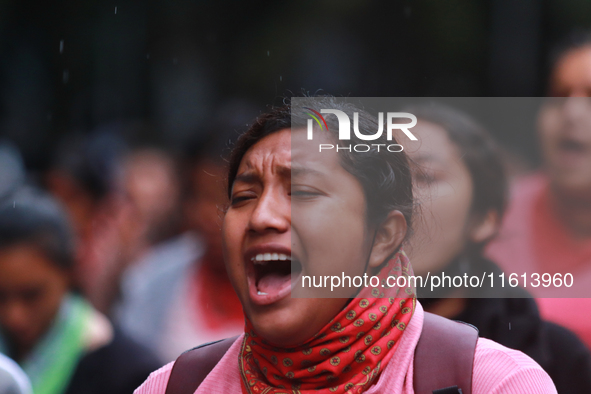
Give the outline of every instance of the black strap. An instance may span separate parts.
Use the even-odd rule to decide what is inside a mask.
[[[173,366],[166,389],[165,394],[193,394],[202,382],[224,355],[238,337],[231,338],[205,344],[192,349],[185,352],[179,356]]]
[[[446,319],[431,313],[425,312],[424,317],[423,329],[419,341],[415,350],[413,383],[415,394],[471,394],[472,384],[472,375],[474,354],[478,337],[478,331],[474,326]]]
[[[441,389],[435,390],[432,391],[433,394],[463,394],[462,390],[456,385],[457,386],[453,386]]]
[[[478,336],[478,332],[473,326],[449,320],[430,313],[425,312],[422,332],[415,351],[414,366],[414,390],[416,394],[471,394],[472,372],[474,353]],[[166,390],[166,394],[193,394],[205,378],[224,355],[237,338],[235,337],[199,346],[184,353],[177,359],[172,369]]]

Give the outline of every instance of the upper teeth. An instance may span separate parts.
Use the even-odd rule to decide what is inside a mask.
[[[277,253],[261,253],[251,258],[252,261],[257,262],[262,262],[275,261],[279,260],[283,261],[287,260],[291,261],[291,256],[285,255],[287,254]]]

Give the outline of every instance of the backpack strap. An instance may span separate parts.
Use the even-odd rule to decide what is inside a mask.
[[[422,332],[415,351],[414,364],[414,390],[416,394],[471,394],[473,360],[478,334],[476,328],[470,325],[452,321],[427,312],[425,312]],[[198,387],[228,350],[238,337],[231,338],[202,345],[185,352],[177,358],[170,375],[165,394],[193,394]]]
[[[238,337],[239,336],[204,344],[185,352],[178,357],[173,366],[166,389],[165,394],[193,394],[201,383],[225,354]]]
[[[415,350],[413,383],[415,394],[471,394],[473,362],[476,345],[478,338],[478,330],[473,326],[468,324],[450,320],[425,311],[422,332],[419,341]]]

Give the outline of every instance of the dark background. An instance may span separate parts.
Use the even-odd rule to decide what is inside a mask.
[[[83,133],[105,129],[120,132],[132,139],[149,141],[174,148],[214,129],[210,126],[227,117],[249,119],[271,104],[280,104],[283,96],[320,92],[341,96],[536,96],[544,95],[548,53],[553,45],[571,31],[591,27],[591,2],[578,0],[436,0],[414,1],[306,0],[294,2],[267,1],[189,0],[100,0],[0,0],[0,135],[18,144],[29,170],[41,170],[46,167],[57,141],[67,133]],[[492,130],[501,141],[513,141],[503,130]],[[531,146],[521,141],[523,153],[531,154]]]

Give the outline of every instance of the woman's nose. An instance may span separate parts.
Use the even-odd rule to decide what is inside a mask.
[[[249,227],[251,231],[259,232],[274,231],[281,233],[288,230],[291,222],[291,207],[289,195],[279,190],[265,190],[258,200],[250,218]]]

